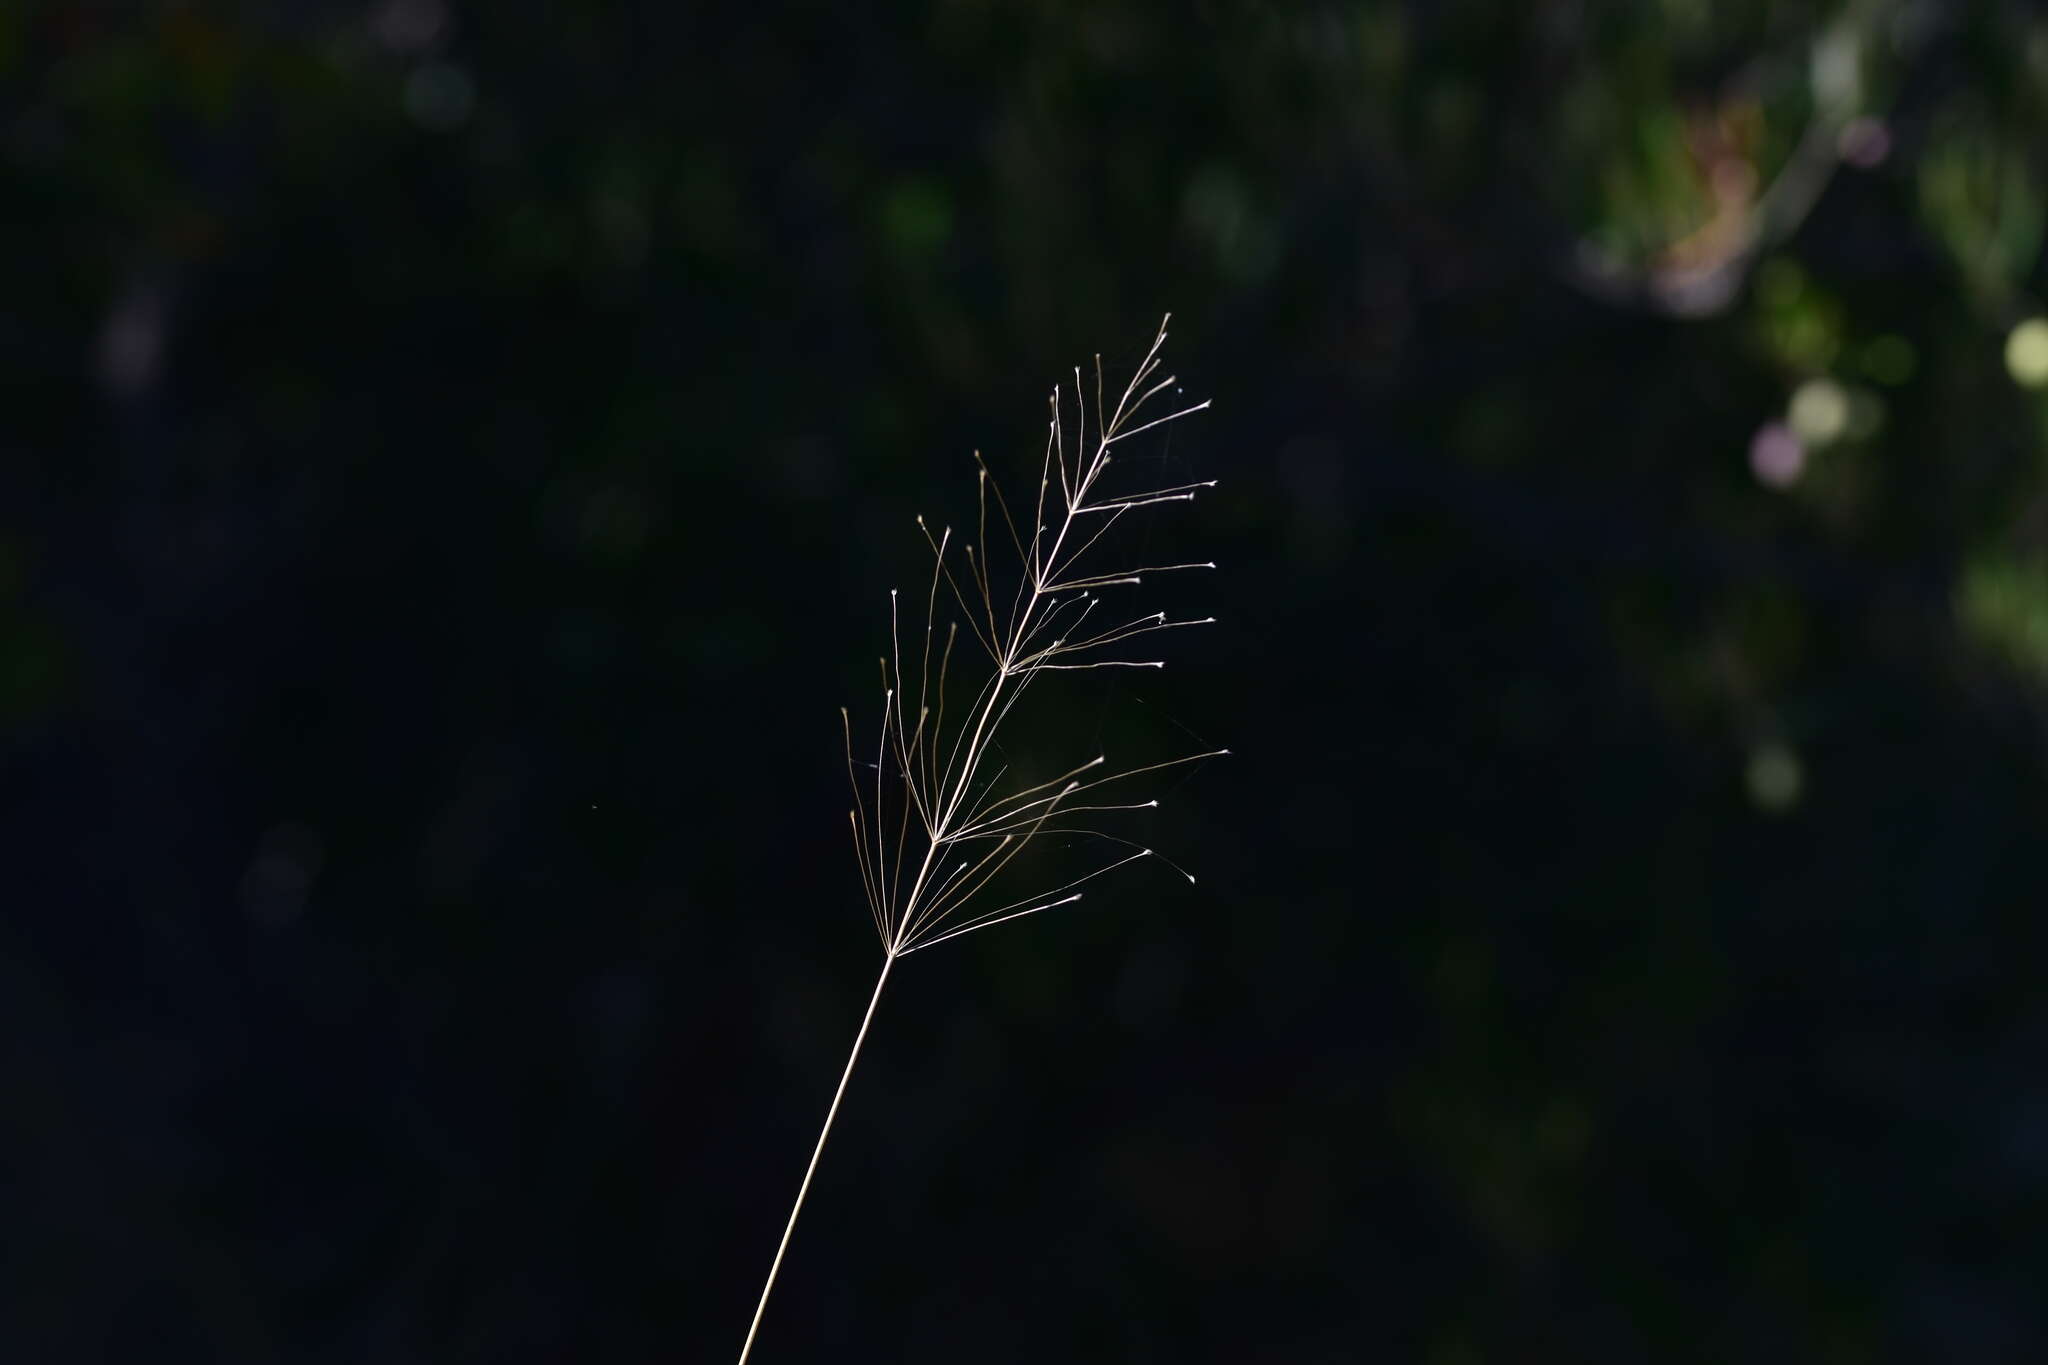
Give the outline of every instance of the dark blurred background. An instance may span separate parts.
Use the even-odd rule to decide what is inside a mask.
[[[1123,717],[1231,747],[1137,827],[1202,881],[1126,872],[1086,903],[907,960],[890,985],[762,1331],[758,1361],[2030,1361],[2048,1358],[2048,1023],[2041,877],[2048,804],[2047,12],[2015,2],[932,4],[906,9],[297,2],[0,7],[0,1357],[10,1361],[722,1361],[733,1357],[879,961],[847,842],[837,707],[872,716],[888,589],[924,572],[912,514],[971,517],[974,448],[1028,489],[1051,383],[1098,350],[1114,380],[1174,310],[1168,363],[1215,411],[1176,426],[1142,457],[1221,487],[1148,531],[1170,555],[1222,562],[1188,597],[1223,623],[1173,640],[1168,671],[1089,690],[1075,730],[1116,745]]]

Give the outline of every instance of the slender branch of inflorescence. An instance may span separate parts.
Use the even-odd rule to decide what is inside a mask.
[[[1213,561],[1127,566],[1096,559],[1116,525],[1143,509],[1190,501],[1217,484],[1215,479],[1113,493],[1101,487],[1118,443],[1208,408],[1206,401],[1153,416],[1147,404],[1176,386],[1172,376],[1158,377],[1165,322],[1113,408],[1105,408],[1102,364],[1097,356],[1092,396],[1075,370],[1072,429],[1067,423],[1067,398],[1054,389],[1038,488],[1022,524],[977,451],[977,542],[961,545],[956,572],[952,528],[934,534],[921,516],[916,521],[934,557],[922,634],[910,669],[905,667],[899,594],[891,594],[891,655],[882,662],[883,706],[872,788],[864,779],[847,721],[846,754],[855,803],[850,815],[864,893],[889,958],[1081,899],[1075,887],[1154,852],[1072,818],[1157,807],[1157,799],[1079,802],[1074,799],[1112,781],[1229,753],[1220,749],[1097,776],[1106,759],[1099,755],[1048,781],[1003,789],[1009,766],[994,759],[1003,724],[1043,673],[1113,668],[1162,668],[1164,660],[1101,653],[1158,632],[1213,623],[1214,617],[1171,619],[1160,611],[1129,617],[1103,606],[1102,590],[1142,585],[1149,574],[1215,568]],[[990,908],[975,908],[976,897],[1042,833],[1087,836],[1134,850],[1050,890]],[[986,657],[987,670],[964,712],[947,704],[961,620]],[[990,502],[1017,564],[1014,587],[991,563]],[[961,612],[936,640],[942,594]]]

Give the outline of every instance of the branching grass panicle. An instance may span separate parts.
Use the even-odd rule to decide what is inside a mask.
[[[1106,817],[1159,805],[1133,796],[1126,780],[1229,753],[1225,748],[1112,771],[1105,755],[1069,756],[1058,776],[1033,782],[1013,772],[997,741],[1021,700],[1047,675],[1068,671],[1165,666],[1141,648],[1162,632],[1213,623],[1214,617],[1171,619],[1165,611],[1134,612],[1126,600],[1154,574],[1215,569],[1213,561],[1136,565],[1112,557],[1118,525],[1131,514],[1191,501],[1216,481],[1117,490],[1111,471],[1119,444],[1209,407],[1208,401],[1178,407],[1176,380],[1157,377],[1167,333],[1165,320],[1114,407],[1107,407],[1100,355],[1089,384],[1078,367],[1073,373],[1073,431],[1067,430],[1068,396],[1054,388],[1037,492],[1028,506],[1007,501],[979,454],[976,536],[958,547],[950,526],[934,535],[922,516],[916,520],[934,554],[921,631],[904,650],[901,596],[891,590],[889,655],[881,659],[882,719],[873,747],[856,745],[850,713],[842,708],[847,766],[855,801],[849,813],[862,886],[885,955],[880,973],[791,1212],[739,1359],[745,1365],[803,1202],[891,968],[899,958],[988,927],[1078,902],[1084,885],[1127,864],[1155,857],[1192,883],[1194,876],[1142,844],[1098,827]],[[1108,846],[1106,860],[1063,882],[1014,899],[992,891],[1034,840],[1056,834]],[[992,508],[995,528],[1014,556],[1014,570],[996,569],[989,540]],[[965,706],[948,704],[961,670],[978,679]],[[956,668],[956,652],[980,658],[979,666]],[[938,633],[939,616],[953,607],[960,613]]]

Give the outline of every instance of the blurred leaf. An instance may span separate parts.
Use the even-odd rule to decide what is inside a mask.
[[[2013,142],[1978,111],[1953,107],[1936,120],[1918,164],[1918,193],[1929,223],[1960,268],[1967,284],[1982,301],[1994,305],[2008,297],[2022,276],[2033,267],[2041,249],[2045,213],[2042,191],[2029,148]]]

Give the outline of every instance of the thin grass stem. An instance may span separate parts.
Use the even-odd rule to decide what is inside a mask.
[[[816,1143],[761,1293],[757,1308],[738,1359],[738,1365],[745,1365],[754,1342],[767,1304],[828,1137],[896,956],[892,954],[887,955]]]

